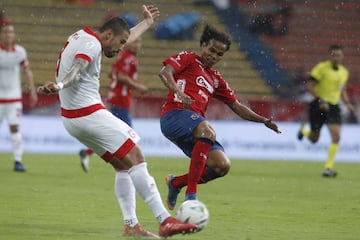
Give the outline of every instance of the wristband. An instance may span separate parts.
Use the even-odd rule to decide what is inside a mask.
[[[62,90],[64,86],[65,85],[61,82],[60,82],[56,84],[59,88],[59,90]]]

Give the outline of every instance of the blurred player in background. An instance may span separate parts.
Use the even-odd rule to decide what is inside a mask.
[[[196,225],[181,223],[169,214],[162,202],[160,195],[153,177],[149,174],[143,153],[137,143],[141,139],[131,127],[107,110],[102,102],[99,91],[100,83],[99,79],[102,53],[107,57],[112,58],[121,51],[126,42],[132,42],[150,27],[159,15],[159,10],[154,6],[143,6],[144,20],[130,30],[128,25],[122,18],[116,17],[108,21],[96,32],[87,27],[71,35],[60,53],[56,73],[56,82],[47,82],[37,90],[44,94],[59,93],[62,119],[64,126],[70,134],[86,146],[90,148],[106,162],[111,164],[115,170],[115,193],[123,214],[124,226],[124,236],[138,238],[159,238],[159,236],[148,231],[140,225],[136,213],[136,191],[149,207],[159,223],[159,235],[165,237],[181,233],[190,233],[196,230]]]
[[[134,41],[125,45],[124,50],[118,55],[117,59],[112,66],[112,70],[110,74],[111,79],[110,88],[108,95],[108,102],[110,105],[110,111],[117,117],[132,127],[132,119],[130,114],[130,110],[133,96],[133,89],[143,95],[148,91],[147,87],[138,81],[138,62],[136,56],[141,47],[141,38],[139,38]],[[85,172],[89,171],[90,161],[90,157],[93,153],[92,149],[82,149],[79,153],[82,167]]]
[[[341,64],[344,57],[342,46],[336,45],[332,45],[329,49],[329,59],[319,63],[313,67],[310,73],[310,79],[307,83],[307,88],[309,92],[313,97],[313,101],[309,103],[308,110],[308,116],[310,124],[310,130],[304,123],[298,133],[298,139],[302,140],[305,135],[312,143],[316,143],[319,139],[320,135],[320,131],[323,125],[327,124],[331,137],[331,143],[328,149],[328,156],[321,176],[328,177],[336,177],[337,173],[333,168],[337,151],[338,153],[342,120],[341,117],[341,110],[339,106],[339,100],[342,99],[344,103],[348,108],[351,114],[355,116],[355,111],[353,106],[350,101],[346,92],[346,84],[348,80],[349,74],[348,70]]]
[[[38,100],[36,89],[34,85],[33,75],[29,65],[26,50],[21,46],[15,43],[15,28],[10,22],[4,22],[4,24],[0,26],[0,124],[5,117],[10,129],[14,161],[14,171],[20,172],[24,172],[25,169],[22,163],[23,149],[22,137],[19,129],[22,116],[22,93],[21,74],[20,69],[23,70],[30,96],[30,105],[31,107],[35,106]]]
[[[182,188],[186,186],[185,200],[197,199],[197,184],[207,182],[226,175],[230,168],[230,161],[224,152],[224,148],[216,139],[216,132],[205,118],[205,113],[211,98],[216,98],[224,103],[238,116],[246,120],[263,123],[267,127],[280,134],[276,124],[270,119],[259,115],[240,103],[235,94],[221,75],[213,66],[223,58],[225,53],[229,50],[231,43],[230,36],[210,26],[206,25],[200,39],[200,55],[194,52],[184,51],[163,60],[163,67],[159,75],[166,87],[170,90],[163,106],[160,120],[162,133],[167,138],[178,146],[187,156],[191,158],[189,172],[181,176],[169,175],[165,178],[168,188],[167,204],[170,210],[175,208],[177,196]]]

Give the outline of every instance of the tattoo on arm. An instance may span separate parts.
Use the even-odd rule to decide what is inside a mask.
[[[64,87],[68,86],[75,82],[79,81],[80,77],[80,75],[86,68],[89,64],[89,62],[84,59],[80,58],[76,58],[71,68],[69,73],[66,75],[62,81],[62,82],[64,85]]]

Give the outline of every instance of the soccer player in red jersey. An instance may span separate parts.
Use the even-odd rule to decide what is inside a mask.
[[[238,116],[246,120],[262,123],[277,133],[281,133],[277,126],[271,119],[259,115],[239,102],[235,94],[221,75],[213,66],[223,58],[225,53],[229,50],[231,43],[229,35],[219,31],[212,26],[206,25],[200,39],[200,54],[190,51],[183,51],[168,58],[163,61],[164,66],[161,70],[159,75],[162,81],[169,91],[162,109],[160,122],[163,135],[178,146],[187,156],[191,158],[189,172],[181,176],[169,175],[165,179],[168,186],[167,204],[170,210],[175,208],[177,197],[181,189],[186,186],[185,200],[197,199],[197,184],[207,182],[226,175],[230,168],[230,161],[224,152],[224,148],[216,139],[216,131],[205,118],[205,113],[211,98],[216,98],[224,103]]]
[[[110,90],[108,94],[108,98],[107,100],[110,105],[110,110],[114,115],[118,117],[125,122],[130,126],[132,126],[130,111],[133,95],[133,91],[137,91],[138,93],[143,94],[147,92],[148,88],[144,85],[138,81],[138,62],[136,56],[141,47],[141,38],[138,38],[133,42],[125,45],[124,50],[119,56],[115,62],[112,66]]]

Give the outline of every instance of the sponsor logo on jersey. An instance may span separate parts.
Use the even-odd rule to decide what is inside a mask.
[[[91,42],[86,42],[86,47],[87,49],[91,49],[91,48],[95,47],[95,43],[90,41]]]
[[[211,95],[214,91],[214,88],[207,82],[203,76],[198,76],[196,79],[196,84],[199,86],[206,88],[209,93],[210,91]]]

